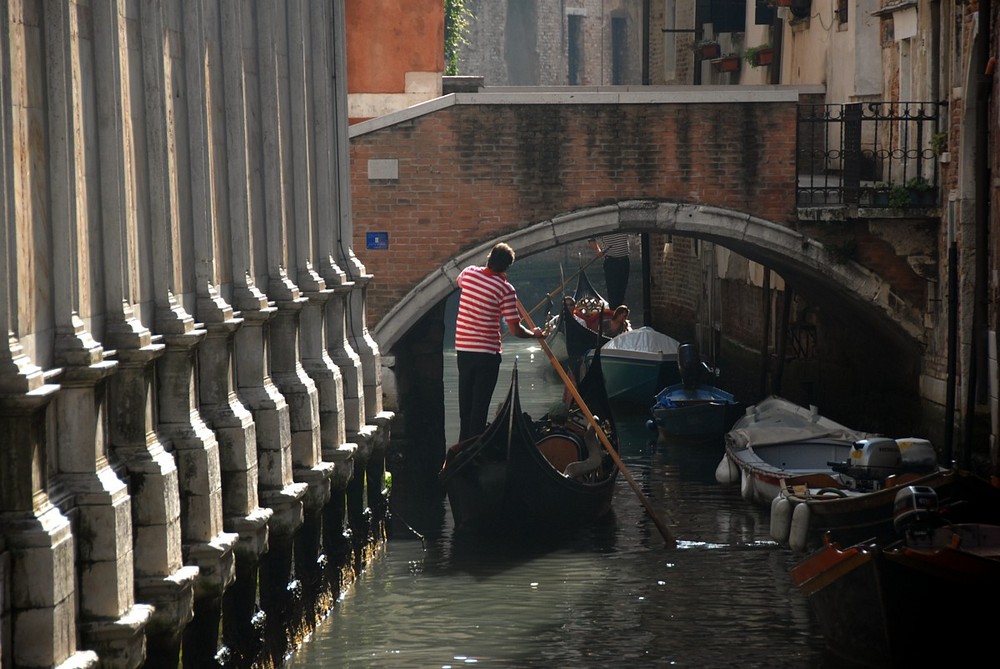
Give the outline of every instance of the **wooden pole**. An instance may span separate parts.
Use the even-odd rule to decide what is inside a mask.
[[[669,530],[663,523],[649,501],[639,488],[637,484],[625,467],[614,447],[588,407],[573,382],[565,371],[562,365],[554,355],[544,339],[539,339],[540,344],[568,390],[587,419],[593,427],[603,446],[610,456],[637,496],[669,547],[674,549],[676,542]],[[517,305],[523,319],[529,328],[536,328],[530,316],[519,299]]]

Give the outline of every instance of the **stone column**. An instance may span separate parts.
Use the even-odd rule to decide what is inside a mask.
[[[94,652],[78,652],[76,648],[76,630],[74,562],[74,539],[69,521],[50,501],[46,492],[46,409],[58,389],[56,385],[46,384],[41,369],[31,363],[13,336],[8,336],[6,344],[0,351],[0,434],[4,434],[4,466],[0,468],[0,525],[10,558],[11,649],[6,652],[16,666],[57,666],[65,662],[82,667],[96,667],[98,659]],[[9,324],[5,299],[0,307],[0,324]],[[6,235],[0,235],[0,251],[6,252]],[[12,221],[0,216],[5,232]],[[48,635],[39,635],[38,630],[50,630]],[[8,109],[5,99],[1,115]]]
[[[387,502],[383,493],[383,483],[386,457],[394,412],[383,410],[381,374],[382,363],[378,345],[371,336],[366,324],[366,292],[368,284],[374,277],[366,272],[364,267],[351,252],[349,256],[345,261],[352,263],[355,273],[355,286],[349,296],[351,341],[358,352],[361,362],[364,387],[363,391],[365,412],[368,423],[375,425],[369,456],[365,464],[366,494],[366,504],[378,520],[384,518]]]
[[[163,2],[147,0],[141,6],[140,20],[145,111],[146,164],[148,189],[149,230],[154,250],[151,260],[156,329],[161,333],[167,349],[157,363],[157,390],[159,429],[170,441],[180,474],[182,537],[186,562],[199,566],[195,605],[196,623],[185,630],[185,657],[213,655],[218,647],[218,633],[222,594],[234,578],[233,546],[238,535],[223,532],[221,482],[218,446],[214,433],[205,425],[198,408],[198,391],[194,365],[196,348],[207,333],[196,324],[173,294],[177,280],[182,276],[181,229],[177,127],[173,121],[176,116],[174,69],[167,64],[172,58],[167,38],[168,30]]]
[[[258,651],[253,619],[257,612],[259,561],[268,548],[268,524],[274,511],[259,506],[256,428],[252,415],[236,394],[234,336],[243,323],[217,288],[223,279],[216,253],[220,236],[218,210],[224,203],[215,186],[219,171],[223,171],[225,138],[214,123],[214,107],[223,105],[219,5],[211,0],[187,0],[184,5],[184,46],[191,189],[197,299],[196,314],[208,334],[197,349],[200,413],[217,435],[221,475],[223,528],[237,534],[235,580],[222,597],[222,638],[237,662],[249,664]]]
[[[39,22],[24,15],[26,7],[17,3],[2,3],[0,11],[0,115],[0,259],[0,348],[0,424],[2,463],[0,467],[0,571],[5,578],[0,583],[0,664],[16,666],[56,666],[68,661],[88,668],[97,664],[95,652],[77,653],[74,563],[74,541],[69,521],[51,502],[46,492],[47,467],[46,410],[59,387],[46,381],[43,371],[25,354],[20,341],[19,297],[32,279],[30,267],[22,266],[21,259],[33,257],[31,251],[23,246],[24,232],[31,230],[30,212],[23,211],[21,190],[30,179],[30,115],[27,83],[41,76],[41,63],[28,59],[31,25]]]
[[[309,579],[310,566],[317,563],[320,525],[317,521],[318,512],[329,500],[333,463],[323,462],[320,445],[319,396],[316,386],[301,364],[299,344],[301,307],[307,302],[285,268],[308,262],[309,214],[311,203],[309,145],[303,141],[304,109],[301,82],[301,47],[293,20],[301,24],[300,3],[265,3],[257,5],[258,62],[261,135],[264,155],[270,157],[260,165],[263,178],[268,267],[268,293],[278,310],[270,328],[272,373],[276,384],[288,402],[291,421],[292,455],[295,479],[309,485],[304,504],[304,522],[294,541],[296,589],[274,592],[287,598],[288,624],[308,630],[314,621],[301,585]],[[299,60],[292,52],[292,43],[299,43]],[[310,279],[321,288],[322,282],[317,276]]]
[[[229,204],[233,283],[232,305],[240,311],[245,322],[236,335],[237,392],[253,414],[257,432],[259,491],[261,503],[275,511],[270,523],[269,550],[260,567],[260,602],[266,616],[262,632],[265,647],[261,652],[279,658],[287,648],[286,614],[285,605],[292,576],[292,538],[303,523],[303,500],[308,490],[308,484],[294,481],[293,474],[289,406],[271,378],[269,322],[277,310],[257,287],[254,278],[259,273],[257,265],[261,254],[254,252],[257,246],[264,248],[281,240],[267,238],[271,230],[259,205],[259,194],[253,192],[263,166],[253,161],[263,149],[250,143],[261,128],[250,128],[250,121],[258,119],[259,105],[252,98],[250,87],[257,75],[257,63],[246,62],[243,30],[254,20],[243,13],[265,5],[248,5],[240,0],[222,0],[222,46],[227,137],[227,153],[230,199]],[[263,239],[254,234],[264,230]]]
[[[304,345],[304,358],[326,379],[323,369],[332,368],[333,375],[326,385],[318,381],[323,402],[336,402],[337,432],[323,430],[323,457],[336,464],[331,501],[324,510],[323,527],[323,546],[327,561],[326,578],[328,587],[335,591],[339,590],[339,569],[348,563],[351,547],[344,531],[346,492],[354,473],[354,459],[359,446],[350,439],[358,435],[364,421],[359,400],[358,374],[352,374],[353,381],[348,381],[344,371],[353,372],[355,362],[345,348],[344,299],[351,285],[335,261],[339,225],[343,209],[341,175],[347,163],[346,144],[339,144],[341,115],[346,115],[346,87],[339,98],[336,83],[342,79],[346,70],[344,45],[338,42],[337,36],[344,40],[341,3],[330,3],[323,0],[309,0],[308,7],[310,35],[309,82],[313,103],[310,127],[315,151],[316,224],[313,243],[317,271],[331,295],[320,310],[307,308],[305,318],[322,318],[323,330],[310,329],[312,336]],[[332,408],[328,419],[333,423]],[[354,390],[347,390],[352,382]]]
[[[136,599],[156,606],[147,631],[147,665],[176,662],[179,653],[181,632],[193,615],[193,587],[199,568],[183,565],[178,471],[173,459],[165,450],[153,423],[155,400],[153,388],[154,361],[164,353],[164,347],[136,317],[131,303],[138,293],[135,287],[138,243],[133,131],[130,111],[132,82],[127,49],[121,40],[127,30],[123,0],[97,0],[91,4],[92,12],[99,159],[101,165],[100,186],[106,315],[105,345],[116,350],[120,369],[109,381],[109,443],[125,469],[133,489],[133,520]]]
[[[81,49],[90,47],[92,36],[68,3],[48,3],[44,7],[48,96],[50,203],[54,267],[63,268],[52,275],[54,316],[56,322],[55,363],[63,370],[59,378],[62,389],[54,406],[60,487],[75,504],[78,519],[77,558],[81,644],[98,652],[103,667],[139,667],[145,660],[145,629],[153,611],[152,606],[135,604],[131,500],[126,486],[109,466],[106,430],[106,381],[118,364],[105,358],[103,347],[95,341],[78,315],[81,303],[89,308],[89,293],[80,286],[88,286],[91,269],[89,252],[78,241],[88,238],[89,228],[96,226],[87,215],[83,105],[84,74],[81,65]]]

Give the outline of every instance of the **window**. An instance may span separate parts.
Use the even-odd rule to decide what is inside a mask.
[[[611,83],[615,85],[627,84],[628,59],[627,22],[625,18],[621,17],[613,17],[611,21],[612,76]]]
[[[568,15],[568,52],[567,56],[568,68],[568,85],[579,85],[582,83],[583,57],[583,17],[579,15]]]

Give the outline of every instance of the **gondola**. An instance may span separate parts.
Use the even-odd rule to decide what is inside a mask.
[[[573,406],[563,415],[551,412],[534,422],[520,407],[517,369],[515,365],[508,395],[496,418],[480,436],[452,446],[438,476],[447,494],[457,533],[517,534],[551,536],[574,530],[605,516],[610,510],[618,469],[577,407]],[[579,385],[579,393],[592,412],[597,415],[610,443],[616,448],[614,424],[607,402],[599,363],[593,365]]]
[[[577,319],[573,309],[564,299],[561,318],[561,325],[565,338],[567,356],[574,370],[589,350],[600,348],[611,339],[596,329],[589,327]],[[593,286],[582,269],[578,276],[578,282],[573,297],[575,309],[578,313],[582,311],[591,312],[595,310],[599,313],[607,306],[607,302]]]

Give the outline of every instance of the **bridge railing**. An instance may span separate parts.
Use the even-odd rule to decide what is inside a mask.
[[[845,104],[799,104],[797,125],[797,206],[802,207],[865,206],[870,207],[937,207],[939,193],[939,155],[943,149],[945,135],[939,132],[941,102],[866,102]]]

